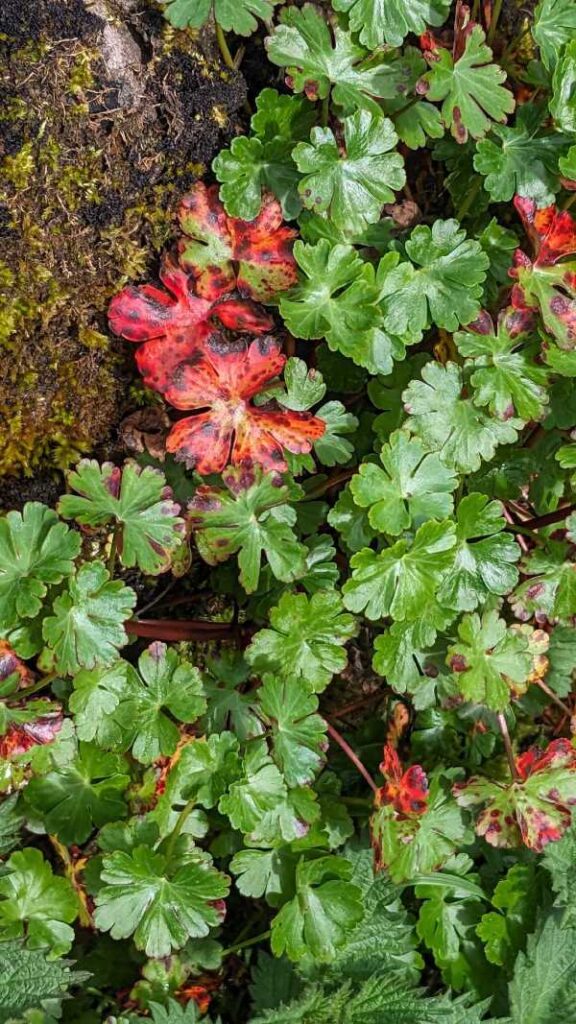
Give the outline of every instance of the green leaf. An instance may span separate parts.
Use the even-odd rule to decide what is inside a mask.
[[[203,27],[213,11],[215,21],[226,31],[232,31],[238,35],[249,36],[255,32],[258,26],[257,19],[267,22],[273,17],[274,5],[280,0],[242,0],[238,3],[233,0],[159,0],[166,5],[165,17],[175,28],[182,29],[187,27],[196,28]]]
[[[549,103],[549,109],[559,130],[576,135],[576,41],[572,40],[565,48],[554,70],[553,81],[553,94]]]
[[[548,652],[549,670],[546,676],[546,682],[558,696],[565,697],[571,692],[576,668],[576,637],[572,626],[556,626],[550,635],[550,639]]]
[[[265,88],[256,97],[256,111],[251,120],[251,136],[233,139],[229,150],[221,149],[212,164],[217,178],[221,183],[220,196],[229,215],[248,220],[255,219],[261,208],[263,188],[271,191],[280,200],[284,217],[290,220],[299,213],[302,205],[297,189],[300,176],[292,159],[292,150],[297,142],[307,139],[315,118],[314,109],[306,99],[279,94],[275,89]]]
[[[294,244],[294,254],[301,271],[299,284],[280,299],[280,311],[288,328],[295,336],[303,338],[325,338],[330,350],[339,352],[373,372],[390,373],[394,359],[403,359],[406,345],[418,339],[411,337],[401,338],[384,328],[384,313],[380,303],[388,269],[399,261],[398,253],[390,253],[381,261],[377,274],[371,264],[364,263],[352,246],[332,243],[323,237],[316,245],[307,245],[299,241]]]
[[[409,881],[419,875],[439,869],[464,841],[466,831],[461,810],[451,797],[449,789],[442,779],[436,777],[431,783],[427,810],[420,815],[399,815],[391,804],[385,804],[375,811],[371,821],[371,830],[379,866],[387,868],[390,878],[395,882]]]
[[[18,794],[13,794],[0,802],[0,857],[4,857],[20,844],[20,833],[24,820],[24,816],[21,810],[18,806]]]
[[[334,958],[338,947],[344,944],[347,931],[362,919],[361,890],[348,880],[352,872],[351,864],[343,857],[326,856],[315,860],[300,860],[296,870],[296,896],[284,905],[272,922],[271,948],[276,956],[286,953],[291,960],[298,961],[308,954],[317,962],[328,962]]]
[[[540,351],[538,343],[526,345],[526,339],[521,336],[510,337],[505,321],[501,319],[496,334],[458,333],[453,337],[459,352],[468,360],[467,368],[473,371],[470,377],[470,382],[474,390],[473,399],[475,405],[488,408],[492,415],[504,421],[513,416],[522,419],[525,423],[531,420],[540,420],[544,417],[549,399],[548,391],[549,373],[546,368],[534,362]]]
[[[196,721],[206,709],[201,677],[198,670],[160,642],[155,642],[139,657],[138,671],[127,662],[118,662],[108,669],[83,670],[73,679],[74,692],[70,700],[70,708],[74,712],[78,736],[83,740],[95,740],[102,746],[125,750],[131,748],[133,757],[147,765],[161,756],[171,756],[176,749],[180,736],[179,729],[173,719],[189,724]]]
[[[376,533],[370,526],[367,514],[355,504],[349,485],[340,492],[337,500],[328,514],[328,523],[339,532],[347,548],[353,552],[357,551],[370,544]]]
[[[216,871],[207,858],[189,861],[179,866],[168,861],[166,857],[144,846],[139,846],[130,854],[118,851],[104,857],[101,875],[104,884],[96,896],[95,924],[101,931],[109,931],[115,940],[133,936],[136,947],[152,957],[169,956],[172,950],[181,948],[190,939],[208,935],[210,928],[220,923],[222,916],[216,903],[227,896],[229,888],[228,876]]]
[[[489,261],[477,240],[468,239],[456,220],[435,220],[432,228],[422,224],[415,228],[404,247],[411,262],[402,262],[392,267],[384,277],[382,292],[385,314],[383,326],[392,333],[401,336],[407,332],[413,336],[418,336],[433,323],[450,331],[475,319],[479,311],[482,287]]]
[[[304,206],[316,212],[326,212],[337,228],[359,233],[369,224],[378,222],[384,204],[394,201],[394,192],[402,188],[406,179],[402,156],[394,150],[398,139],[392,121],[369,110],[359,110],[342,121],[344,137],[343,152],[329,127],[316,127],[312,129],[310,143],[299,143],[293,151],[293,159],[303,176],[298,187]]]
[[[123,625],[131,616],[136,600],[136,593],[119,580],[112,581],[104,565],[96,561],[82,565],[75,575],[70,578],[65,592],[54,600],[53,615],[44,620],[43,629],[44,639],[56,657],[58,671],[64,674],[73,674],[81,668],[93,668],[98,664],[106,666],[116,661],[118,649],[129,641]]]
[[[49,960],[44,951],[28,949],[21,942],[1,942],[0,947],[0,1024],[6,1024],[25,1015],[25,1019],[33,1024],[35,1018],[29,1016],[26,1011],[34,1010],[54,1013],[58,1012],[62,1000],[66,998],[70,986],[86,980],[87,976],[84,972],[71,971],[72,962],[67,960]]]
[[[453,567],[441,586],[438,595],[440,601],[449,607],[462,611],[472,611],[491,595],[501,596],[510,592],[518,581],[518,571],[515,565],[520,556],[520,549],[510,534],[505,531],[506,523],[501,502],[489,501],[485,495],[473,493],[462,499],[457,508],[456,542]]]
[[[492,904],[500,913],[492,911],[484,914],[476,930],[485,945],[485,954],[490,963],[504,966],[513,963],[519,950],[523,947],[526,934],[530,932],[534,926],[537,906],[534,894],[536,880],[534,866],[526,864],[514,864],[497,884],[492,897]]]
[[[401,693],[408,691],[413,694],[415,707],[422,707],[421,702],[428,689],[424,669],[426,658],[426,649],[431,647],[435,641],[436,631],[428,622],[418,621],[411,623],[395,622],[388,631],[376,637],[374,641],[374,655],[372,664],[375,671],[384,677],[393,689]]]
[[[233,827],[246,834],[254,833],[261,824],[266,814],[272,811],[286,797],[286,786],[283,776],[268,754],[265,741],[259,740],[248,748],[243,767],[243,775],[229,786],[228,792],[220,798],[218,806],[220,811],[228,816]]]
[[[532,668],[533,658],[528,639],[524,634],[507,627],[505,621],[499,618],[497,611],[489,611],[481,617],[476,614],[464,616],[458,628],[459,641],[448,649],[447,664],[452,668],[458,688],[466,700],[485,705],[495,711],[502,711],[510,704],[511,692],[514,684],[525,685]]]
[[[255,899],[265,896],[268,903],[272,906],[277,906],[282,900],[283,893],[290,891],[293,880],[295,856],[283,848],[266,850],[258,849],[242,849],[232,859],[230,867],[236,877],[236,886],[242,895]]]
[[[542,855],[542,862],[550,875],[555,898],[554,905],[563,910],[562,919],[563,925],[568,925],[573,928],[576,922],[576,876],[574,872],[574,865],[576,853],[576,834],[574,822],[559,841],[547,844]]]
[[[205,730],[208,734],[223,732],[229,722],[231,730],[241,743],[262,734],[263,726],[257,716],[257,696],[254,691],[242,692],[250,673],[248,666],[238,651],[223,650],[218,657],[208,659],[206,667],[208,671],[204,678],[204,690],[207,702],[207,710],[204,718]]]
[[[377,553],[370,549],[365,549],[352,556],[350,563],[353,570],[351,578],[345,583],[343,590],[345,607],[357,614],[363,612],[371,621],[390,616],[398,621],[416,621],[425,607],[428,624],[442,629],[451,616],[440,608],[436,599],[436,593],[450,568],[453,558],[452,550],[456,542],[454,525],[448,521],[429,521],[418,529],[412,542],[400,540],[392,546]]]
[[[576,3],[572,0],[540,0],[534,12],[534,25],[532,32],[535,41],[540,50],[541,58],[546,69],[550,70],[554,68],[562,52],[564,45],[570,43],[576,30]]]
[[[128,809],[122,795],[130,782],[125,760],[116,754],[104,753],[91,744],[80,742],[77,756],[72,763],[32,779],[26,790],[26,799],[43,821],[48,832],[56,834],[64,844],[83,843],[95,828],[99,828],[106,823],[126,817]]]
[[[490,262],[484,287],[486,304],[493,307],[497,304],[500,288],[509,283],[508,273],[512,265],[513,254],[518,245],[517,235],[512,231],[501,226],[496,219],[492,218],[477,237]]]
[[[201,1012],[193,999],[192,999],[184,1006],[172,999],[169,998],[165,1006],[152,1002],[150,1004],[151,1018],[154,1024],[198,1024],[201,1020]],[[205,1022],[207,1020],[202,1014],[202,1018]]]
[[[22,513],[13,511],[0,518],[0,629],[7,631],[18,625],[20,618],[32,618],[39,613],[49,585],[59,583],[73,571],[73,561],[80,552],[81,538],[64,524],[59,522],[56,513],[37,502],[30,502],[25,505]]]
[[[420,437],[429,450],[438,451],[446,465],[462,473],[476,472],[483,461],[491,461],[498,445],[515,442],[522,422],[514,419],[503,421],[491,417],[474,405],[473,399],[465,394],[463,371],[451,361],[444,366],[430,361],[421,370],[422,380],[412,380],[402,395],[409,418],[405,425],[411,432]]]
[[[512,93],[502,86],[507,74],[502,68],[492,63],[492,51],[485,43],[485,33],[477,23],[465,35],[465,49],[456,61],[447,49],[440,47],[435,52],[431,69],[423,78],[420,91],[432,102],[442,101],[441,111],[444,122],[458,142],[464,143],[470,134],[475,139],[482,138],[490,129],[493,121],[505,122],[506,116],[514,110],[515,102]]]
[[[444,967],[449,961],[457,961],[466,942],[470,940],[471,929],[476,925],[480,912],[478,903],[453,892],[447,887],[433,889],[423,886],[417,886],[417,896],[429,895],[420,906],[417,928],[418,933],[422,940],[432,952],[437,965]]]
[[[515,964],[514,977],[509,988],[509,992],[513,1024],[549,1024],[554,1020],[571,1020],[576,994],[574,980],[576,964],[576,929],[562,927],[560,913],[552,912],[542,920],[537,930],[528,940],[527,951],[519,954]]]
[[[535,613],[543,614],[550,618],[569,619],[576,614],[576,564],[567,558],[568,550],[567,545],[557,542],[549,542],[547,549],[534,549],[522,562],[521,571],[528,578],[515,590],[512,599],[513,608],[519,618],[529,618]]]
[[[368,518],[373,530],[397,536],[412,525],[417,526],[432,518],[442,519],[453,512],[453,500],[451,492],[455,490],[457,483],[455,474],[443,464],[436,453],[428,453],[418,438],[411,438],[406,432],[399,430],[391,435],[388,443],[381,448],[380,459],[384,469],[371,462],[364,463],[349,484],[355,503],[361,507],[369,509]]]
[[[302,678],[311,690],[322,690],[329,684],[332,675],[343,670],[348,660],[343,645],[356,633],[356,625],[352,616],[344,613],[341,596],[335,592],[320,591],[309,598],[304,594],[283,594],[277,606],[270,611],[270,628],[261,629],[254,637],[245,655],[255,672],[261,674],[268,671],[283,678]]]
[[[223,732],[219,734],[191,740],[184,745],[172,764],[166,780],[164,792],[160,796],[152,815],[158,826],[163,837],[174,830],[178,816],[189,800],[207,808],[214,807],[233,781],[240,777],[241,767],[238,752],[238,740],[231,732]],[[182,832],[200,835],[204,833],[199,830],[204,819],[194,819],[193,815],[186,819],[182,828]]]
[[[333,400],[324,404],[316,411],[316,415],[323,420],[326,426],[324,434],[314,443],[314,451],[320,462],[325,466],[330,467],[348,462],[354,453],[354,444],[343,435],[354,434],[358,427],[358,419],[351,413],[346,411],[345,406],[339,401]]]
[[[123,565],[130,568],[136,566],[144,573],[156,575],[170,569],[172,555],[182,542],[185,526],[183,519],[179,518],[180,507],[172,501],[172,493],[163,474],[150,466],[143,468],[132,462],[127,462],[122,470],[109,463],[98,464],[95,460],[84,459],[67,476],[68,487],[77,494],[66,494],[59,500],[58,511],[64,518],[73,519],[82,524],[96,527],[115,523],[118,554]]]
[[[279,680],[268,676],[259,692],[261,709],[266,723],[270,728],[273,760],[278,764],[289,786],[298,786],[311,783],[323,764],[326,745],[326,722],[317,714],[318,700],[310,691],[305,682],[298,680]]]
[[[285,393],[280,393],[276,396],[279,404],[286,408],[296,411],[306,411],[322,400],[326,392],[326,387],[322,374],[313,368],[309,369],[305,361],[295,357],[290,357],[286,362],[283,373],[285,389]]]
[[[26,936],[26,943],[29,949],[47,948],[52,959],[69,952],[74,938],[74,932],[70,925],[76,918],[79,908],[78,899],[70,881],[66,878],[55,876],[39,850],[29,848],[12,854],[7,863],[7,873],[0,876],[0,935],[3,941],[16,939]]]
[[[560,188],[558,172],[558,159],[567,149],[568,140],[557,133],[538,134],[543,120],[547,115],[546,107],[530,104],[525,104],[518,109],[515,126],[511,127],[493,126],[491,132],[492,137],[479,141],[474,159],[474,169],[485,177],[484,186],[494,202],[509,202],[515,194],[534,199],[540,207],[554,202],[554,197]]]
[[[309,3],[302,8],[283,7],[280,21],[266,41],[268,58],[272,63],[285,68],[291,88],[297,93],[304,92],[310,100],[323,99],[330,94],[335,103],[348,109],[367,108],[378,114],[380,110],[375,98],[394,98],[399,82],[398,69],[369,58],[368,52],[354,41],[352,35],[336,24],[332,31],[321,13]]]
[[[372,50],[385,43],[398,48],[409,33],[420,34],[429,26],[440,26],[445,20],[450,10],[450,0],[374,0],[336,0],[333,6],[335,10],[349,12],[351,30],[359,33],[360,42]]]
[[[214,565],[237,553],[240,572],[240,581],[247,592],[252,593],[258,586],[263,553],[275,577],[285,582],[291,582],[303,575],[306,567],[306,549],[296,538],[292,528],[296,520],[296,511],[288,503],[293,494],[288,486],[281,485],[273,475],[264,473],[259,467],[229,467],[221,476],[227,489],[205,483],[198,488],[189,506],[191,521],[200,553],[208,563]]]

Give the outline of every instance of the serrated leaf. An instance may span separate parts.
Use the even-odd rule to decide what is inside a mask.
[[[564,45],[570,42],[576,29],[576,5],[573,0],[540,0],[534,12],[534,25],[532,32],[535,41],[540,50],[541,58],[545,67],[549,70],[554,68],[562,52]]]
[[[70,764],[51,770],[47,774],[33,778],[26,789],[26,799],[43,821],[48,832],[55,833],[64,844],[83,843],[95,828],[126,817],[129,810],[122,795],[130,782],[125,759],[115,754],[101,752],[92,744],[80,743],[76,757]]]
[[[549,374],[546,368],[536,362],[540,350],[538,343],[532,343],[522,334],[511,334],[506,319],[502,316],[496,329],[492,326],[489,333],[456,333],[454,340],[459,352],[468,360],[467,367],[471,370],[470,383],[474,389],[473,400],[477,406],[487,407],[494,416],[502,420],[515,416],[526,422],[543,419],[549,401],[548,388]]]
[[[357,632],[353,617],[344,612],[341,595],[335,592],[320,591],[309,598],[303,594],[283,594],[277,606],[270,611],[270,627],[259,631],[253,639],[246,653],[246,658],[256,673],[270,672],[284,678],[302,678],[312,690],[322,690],[327,686],[333,674],[342,671],[348,659],[343,645]]]
[[[515,779],[507,785],[479,776],[454,786],[453,791],[457,801],[463,807],[483,806],[476,820],[476,832],[494,847],[514,847],[523,843],[530,849],[540,853],[547,844],[561,838],[571,823],[571,808],[576,798],[576,753],[569,740],[560,739],[551,741],[545,751],[533,746],[515,759]]]
[[[473,493],[463,498],[458,505],[456,516],[456,544],[451,572],[442,583],[438,595],[440,602],[460,611],[472,611],[491,594],[501,596],[510,592],[518,580],[518,571],[515,565],[520,556],[520,549],[511,535],[505,532],[506,522],[503,515],[503,507],[498,501],[489,501],[485,495]]]
[[[133,936],[136,947],[145,951],[148,956],[157,957],[169,956],[173,949],[179,949],[191,938],[207,936],[210,928],[220,923],[222,915],[217,903],[228,895],[229,879],[212,866],[209,859],[202,858],[179,865],[170,865],[165,856],[141,845],[130,854],[119,851],[105,856],[101,874],[104,884],[96,896],[95,924],[103,931],[110,931],[112,938],[119,939]]]
[[[384,301],[384,327],[392,333],[401,336],[406,333],[417,337],[433,323],[450,331],[475,319],[479,311],[482,286],[489,261],[477,240],[468,239],[456,219],[435,220],[433,226],[420,225],[415,228],[404,247],[411,262],[402,262],[388,271],[383,280],[382,297]]]
[[[368,110],[359,110],[342,121],[344,137],[342,152],[330,127],[316,127],[312,129],[310,143],[300,142],[293,151],[293,158],[302,176],[298,187],[304,206],[316,212],[326,213],[337,228],[359,233],[369,224],[378,222],[384,204],[394,200],[394,192],[402,188],[406,178],[401,154],[393,151],[398,140],[393,124],[389,119]]]
[[[59,522],[56,513],[38,502],[30,502],[25,505],[22,513],[13,511],[0,518],[0,627],[4,632],[13,629],[21,618],[32,618],[38,614],[49,585],[59,583],[73,571],[73,562],[80,550],[81,538],[64,524]]]
[[[436,593],[450,568],[453,558],[452,550],[456,542],[454,526],[450,521],[441,522],[429,521],[418,529],[412,542],[401,540],[378,553],[370,549],[364,549],[351,557],[352,576],[343,587],[344,605],[354,613],[364,612],[369,619],[376,620],[389,616],[400,622],[417,620],[425,606],[429,624],[441,629],[451,617],[437,605]]]
[[[272,922],[271,946],[276,957],[286,953],[291,960],[298,961],[308,952],[316,962],[328,962],[333,959],[339,946],[345,942],[346,930],[362,919],[361,890],[348,880],[352,872],[351,865],[345,858],[329,856],[307,861],[302,859],[297,866],[295,883],[296,896],[284,905]]]
[[[204,25],[212,13],[216,21],[226,31],[231,31],[242,36],[249,36],[255,32],[258,26],[257,18],[265,22],[270,20],[273,14],[274,6],[280,0],[243,0],[239,3],[228,0],[160,0],[165,6],[165,17],[176,28],[181,29],[189,27],[198,29]]]
[[[492,896],[492,905],[497,909],[484,914],[476,930],[485,945],[485,954],[490,963],[505,966],[513,961],[524,944],[525,935],[532,930],[535,920],[537,902],[533,899],[536,880],[534,866],[526,864],[514,864],[508,871],[505,877],[498,882]]]
[[[23,1016],[33,1024],[33,1019],[28,1016],[27,1011],[36,1010],[57,1011],[69,988],[87,979],[86,973],[71,970],[72,962],[67,960],[50,960],[43,951],[26,948],[21,942],[3,942],[0,946],[0,1023],[5,1024]]]
[[[421,707],[421,695],[418,691],[426,692],[426,678],[423,671],[426,659],[426,649],[433,645],[436,635],[436,629],[425,621],[417,621],[413,623],[395,622],[388,631],[376,637],[374,643],[373,669],[385,678],[391,687],[401,693],[408,691],[413,694],[415,707]]]
[[[239,779],[231,784],[227,793],[221,797],[218,806],[220,811],[228,816],[233,827],[246,834],[252,834],[257,830],[267,812],[272,811],[286,796],[286,785],[282,774],[269,756],[265,741],[258,741],[248,749],[243,766],[243,774]]]
[[[423,367],[421,373],[422,380],[412,380],[402,395],[408,415],[405,427],[420,438],[430,451],[438,451],[446,465],[462,473],[476,472],[483,461],[492,460],[498,445],[512,443],[516,440],[522,422],[514,418],[504,421],[491,417],[474,405],[473,399],[465,394],[463,372],[456,364],[449,362],[444,366],[431,362]]]
[[[118,657],[118,648],[126,645],[128,638],[123,624],[131,617],[136,601],[136,593],[119,580],[112,580],[103,564],[98,561],[82,565],[75,575],[70,578],[66,591],[54,600],[53,615],[45,619],[43,625],[44,639],[55,656],[59,672],[72,675],[81,668],[94,668],[97,664],[109,665]]]
[[[561,914],[552,912],[541,919],[535,933],[528,938],[526,953],[521,952],[516,961],[513,979],[509,987],[509,993],[513,1024],[547,1024],[556,1015],[569,1021],[574,1007],[574,977],[576,930],[562,926]]]
[[[180,507],[172,501],[172,491],[167,485],[163,474],[151,467],[142,467],[128,461],[122,470],[109,463],[98,464],[95,460],[84,459],[67,476],[68,487],[77,494],[66,494],[59,501],[58,510],[62,517],[95,527],[115,522],[118,553],[122,564],[128,567],[136,566],[145,573],[156,575],[169,569],[172,556],[181,543],[185,530],[184,520],[179,517]]]
[[[371,109],[378,114],[380,110],[375,98],[393,97],[398,84],[397,71],[386,64],[368,60],[368,52],[356,43],[351,34],[338,25],[333,27],[333,36],[320,11],[309,3],[300,9],[284,7],[280,22],[266,41],[268,58],[272,63],[285,68],[287,83],[297,93],[303,92],[310,100],[323,99],[331,92],[334,102],[347,110],[359,108]]]
[[[76,918],[79,908],[77,896],[69,880],[62,877],[55,876],[39,850],[29,848],[12,854],[7,863],[7,873],[0,876],[0,935],[4,941],[18,939],[26,935],[26,943],[29,949],[48,949],[51,959],[70,951],[74,937],[74,932],[70,925]]]
[[[142,653],[138,662],[138,671],[126,662],[119,662],[107,669],[84,670],[73,679],[74,692],[70,699],[70,708],[74,712],[78,737],[83,740],[96,740],[102,747],[123,750],[131,749],[133,758],[148,765],[161,756],[171,756],[176,749],[181,734],[175,721],[193,723],[207,710],[201,678],[198,670],[160,642],[154,642]]]
[[[532,656],[528,639],[523,633],[507,628],[505,621],[499,618],[497,612],[491,611],[482,615],[465,615],[458,628],[459,641],[448,649],[447,664],[452,668],[458,688],[466,700],[485,705],[495,711],[502,711],[508,706],[514,684],[524,685],[532,669]]]
[[[558,160],[566,151],[569,143],[567,139],[557,133],[551,132],[539,134],[542,123],[547,113],[546,109],[538,105],[526,104],[519,108],[514,126],[510,127],[492,126],[491,137],[478,141],[474,158],[474,169],[484,177],[484,187],[494,202],[509,202],[515,193],[535,200],[539,206],[544,206],[554,201],[554,196],[560,189],[558,169]]]
[[[528,577],[514,592],[511,598],[511,603],[517,616],[522,619],[530,617],[537,612],[550,618],[569,619],[576,614],[576,563],[568,558],[568,547],[560,542],[549,542],[547,548],[535,549],[524,558],[521,567],[522,574]]]
[[[257,590],[263,553],[276,579],[290,583],[304,574],[306,551],[294,534],[295,510],[287,503],[292,495],[290,489],[271,474],[265,474],[257,467],[228,467],[221,477],[227,489],[212,485],[200,485],[189,505],[190,518],[200,553],[208,563],[214,565],[237,553],[240,572],[240,581],[247,593]]]
[[[553,78],[553,93],[549,105],[550,111],[559,130],[572,134],[576,134],[576,43],[573,39],[563,50],[561,58],[555,66]]]
[[[410,437],[406,432],[398,430],[391,434],[389,442],[381,448],[380,458],[383,468],[371,462],[364,463],[351,481],[350,487],[354,500],[360,507],[369,509],[368,518],[373,530],[397,536],[412,525],[418,526],[428,519],[442,519],[453,512],[453,500],[451,492],[455,490],[457,483],[456,476],[441,461],[437,454],[427,452],[419,439]]]
[[[420,91],[429,101],[436,102],[442,101],[441,113],[445,123],[459,143],[465,142],[470,134],[475,139],[482,138],[490,128],[492,121],[506,121],[506,115],[513,111],[515,104],[513,94],[502,86],[506,78],[505,70],[492,63],[492,50],[486,45],[484,32],[478,24],[469,26],[471,30],[466,32],[464,51],[455,58],[449,51],[441,47],[434,50],[431,69],[423,78]]]
[[[335,10],[349,13],[351,29],[356,32],[360,31],[360,42],[368,47],[373,49],[386,43],[392,46],[400,46],[409,33],[420,34],[429,26],[440,26],[448,15],[450,7],[449,0],[374,0],[338,0],[334,4]]]
[[[280,680],[268,677],[259,692],[261,711],[270,730],[272,757],[280,768],[289,787],[311,783],[323,764],[326,745],[326,722],[317,714],[318,700],[311,692],[305,682],[297,680]]]

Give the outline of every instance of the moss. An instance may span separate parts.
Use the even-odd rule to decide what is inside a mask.
[[[97,47],[101,21],[87,12],[81,0],[37,0],[30,6],[19,0],[2,0],[0,7],[0,342],[0,474],[35,473],[41,464],[62,467],[86,451],[105,452],[115,437],[118,421],[132,405],[133,349],[109,335],[105,313],[111,296],[128,281],[150,278],[157,270],[158,254],[172,233],[174,205],[183,191],[207,170],[213,155],[239,128],[236,114],[246,94],[242,78],[208,59],[192,37],[169,29],[154,10],[139,13],[135,29],[145,56],[140,85],[146,101],[129,109],[120,105],[120,83],[108,78]]]

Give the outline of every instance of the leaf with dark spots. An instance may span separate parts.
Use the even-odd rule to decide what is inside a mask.
[[[4,692],[4,686],[8,680],[14,681],[16,689],[25,688],[32,684],[34,677],[32,672],[25,663],[21,660],[8,642],[0,639],[0,682],[1,692]]]
[[[536,852],[541,852],[546,845],[561,838],[571,823],[571,809],[576,803],[576,751],[568,739],[558,739],[551,742],[544,752],[535,746],[515,759],[516,779],[507,785],[482,777],[473,777],[466,782],[455,784],[453,791],[457,801],[463,807],[484,806],[476,821],[476,833],[482,836],[493,846],[507,848],[523,844]]]
[[[216,335],[207,343],[201,355],[193,364],[185,363],[180,366],[166,392],[167,400],[178,409],[195,411],[195,415],[181,420],[175,424],[167,439],[167,450],[202,475],[223,470],[226,465],[257,464],[280,473],[287,468],[283,453],[284,448],[293,453],[309,453],[314,442],[326,431],[324,421],[308,413],[257,407],[249,403],[284,367],[285,359],[279,342],[271,337],[257,339],[248,345],[241,341],[223,346]]]
[[[152,285],[128,286],[113,298],[108,311],[110,327],[117,334],[132,342],[145,342],[136,353],[137,366],[147,385],[161,392],[165,390],[171,374],[182,361],[190,357],[214,332],[218,326],[243,333],[256,334],[272,329],[273,321],[269,316],[249,301],[230,296],[228,286],[216,289],[209,299],[195,293],[193,276],[181,268],[168,254],[164,259],[159,276],[167,291]]]
[[[267,301],[276,293],[292,286],[296,281],[296,267],[292,252],[292,243],[297,233],[282,224],[282,211],[279,203],[271,194],[265,194],[259,214],[251,222],[229,217],[219,199],[217,186],[208,187],[199,181],[182,201],[179,212],[180,224],[187,238],[180,243],[181,264],[195,276],[198,294],[207,300],[213,300],[237,287],[240,293],[259,301]]]
[[[516,282],[512,292],[512,304],[515,309],[525,312],[539,310],[546,329],[554,337],[560,349],[571,350],[576,348],[576,258],[565,260],[567,256],[576,257],[576,223],[569,212],[552,206],[537,210],[535,201],[516,195],[514,204],[520,216],[534,252],[532,259],[523,250],[517,249],[514,255],[514,267],[508,272]]]
[[[8,761],[25,753],[33,747],[39,745],[45,745],[53,742],[62,727],[63,717],[62,711],[58,709],[49,711],[30,721],[14,722],[9,726],[4,734],[0,736],[0,759]]]
[[[391,805],[396,813],[402,816],[420,815],[426,812],[428,801],[428,781],[425,773],[420,765],[413,765],[403,772],[397,752],[388,742],[384,748],[383,760],[380,765],[380,770],[387,782],[378,792],[377,802],[378,806]]]

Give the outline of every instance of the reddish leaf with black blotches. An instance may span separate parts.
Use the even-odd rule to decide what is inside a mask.
[[[558,739],[551,742],[544,752],[535,746],[515,759],[516,778],[508,785],[482,777],[473,777],[466,782],[456,784],[452,790],[456,799],[463,808],[485,804],[477,819],[475,831],[494,847],[513,847],[522,844],[539,853],[549,842],[559,840],[571,823],[571,809],[576,803],[576,751],[568,739]]]
[[[4,734],[0,736],[0,759],[9,760],[25,753],[36,745],[44,745],[53,742],[62,727],[63,715],[61,710],[52,710],[30,721],[16,722],[10,725]]]
[[[193,276],[178,265],[170,255],[165,255],[159,275],[166,291],[153,285],[127,286],[112,299],[108,312],[110,327],[117,334],[132,342],[143,342],[136,355],[137,366],[147,385],[163,393],[175,368],[219,328],[223,327],[240,333],[259,334],[270,330],[274,326],[271,317],[249,301],[221,292],[210,298],[204,298],[195,293]]]
[[[298,454],[310,452],[313,443],[326,431],[324,421],[308,413],[252,405],[251,400],[274,378],[282,371],[285,361],[279,342],[271,336],[257,339],[249,344],[242,340],[231,343],[214,334],[204,346],[176,369],[165,392],[167,400],[177,409],[194,410],[195,415],[176,422],[167,439],[167,450],[202,475],[221,471],[229,464],[258,464],[267,469],[283,471],[287,468],[282,449]]]
[[[567,210],[562,211],[553,206],[538,210],[534,201],[515,195],[514,202],[532,246],[534,254],[531,259],[522,249],[517,249],[514,255],[514,267],[508,272],[516,282],[512,291],[512,304],[515,309],[526,312],[540,310],[544,324],[563,349],[572,349],[576,347],[576,259],[565,261],[566,256],[576,256],[576,223]]]
[[[187,238],[180,244],[181,264],[196,277],[198,294],[211,301],[236,287],[241,294],[259,301],[268,301],[275,294],[292,286],[297,280],[296,264],[292,252],[292,245],[297,232],[283,225],[281,206],[271,194],[264,195],[261,211],[253,221],[246,221],[228,216],[218,197],[218,186],[207,187],[200,181],[182,201],[179,212],[179,222]]]
[[[385,785],[379,789],[376,799],[376,806],[391,805],[399,815],[420,815],[426,811],[428,799],[428,781],[425,773],[420,765],[413,765],[403,772],[397,752],[390,744],[385,744],[383,760],[379,767],[386,780]]]
[[[20,659],[7,641],[0,640],[0,684],[14,676],[17,681],[17,689],[25,688],[31,685],[34,680],[34,676],[32,672],[24,662]]]

